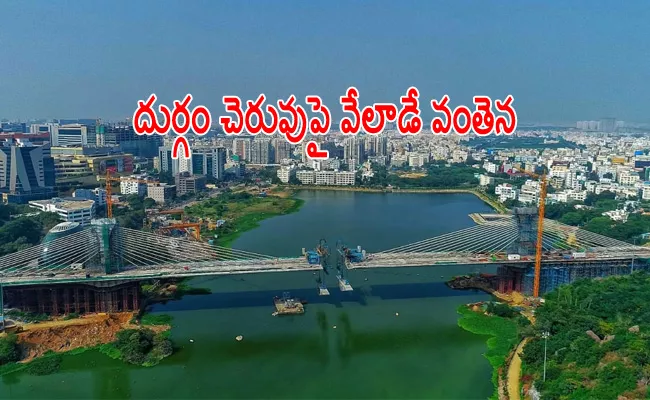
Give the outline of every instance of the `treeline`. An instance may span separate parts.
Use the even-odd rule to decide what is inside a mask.
[[[546,206],[546,217],[573,226],[579,226],[589,231],[624,241],[633,242],[635,239],[637,244],[641,244],[642,241],[640,235],[650,232],[650,216],[637,213],[630,214],[626,222],[614,221],[608,217],[602,215],[604,212],[611,211],[623,206],[624,201],[615,200],[615,194],[611,192],[605,191],[598,195],[592,193],[588,194],[584,204],[589,208],[576,209],[574,203],[557,203]]]
[[[386,167],[375,164],[373,166],[374,176],[359,182],[361,186],[370,187],[378,187],[383,188],[389,186],[404,188],[452,188],[473,187],[478,185],[478,180],[474,175],[478,170],[467,164],[452,164],[446,167],[444,162],[435,162],[424,165],[424,171],[426,176],[415,178],[410,178],[401,176],[395,173],[391,173]]]
[[[8,254],[31,247],[39,243],[50,229],[61,221],[59,216],[55,213],[45,212],[32,216],[23,216],[13,219],[10,217],[16,215],[39,212],[27,206],[13,205],[4,205],[0,204],[0,256]]]
[[[138,229],[142,229],[144,220],[146,216],[145,209],[156,207],[156,204],[154,200],[150,198],[141,198],[136,194],[126,196],[126,200],[129,206],[123,207],[113,207],[113,214],[120,226],[125,228]]]
[[[539,338],[528,343],[524,349],[523,358],[525,363],[524,380],[534,379],[536,387],[545,399],[614,399],[624,396],[628,398],[645,398],[647,387],[650,382],[650,309],[646,306],[650,300],[650,276],[646,273],[636,273],[629,276],[611,278],[600,280],[583,280],[559,288],[545,296],[545,304],[536,310],[536,324],[527,328],[526,335]],[[541,337],[542,332],[550,332],[547,344],[547,361],[546,382],[542,381],[544,353],[544,341]]]

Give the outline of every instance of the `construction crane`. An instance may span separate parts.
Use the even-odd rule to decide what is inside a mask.
[[[198,241],[202,240],[201,239],[201,223],[182,223],[178,224],[173,224],[159,228],[160,231],[166,231],[176,229],[185,229],[189,233],[191,237]],[[187,229],[194,229],[193,233]]]
[[[112,199],[111,186],[111,182],[121,182],[121,178],[117,177],[112,177],[110,170],[107,170],[105,180],[106,199],[107,211],[107,218],[113,218],[112,207],[113,204]],[[160,181],[154,180],[145,180],[133,178],[129,178],[128,180],[146,184],[153,183],[157,183]]]
[[[541,266],[543,234],[543,227],[545,212],[545,204],[547,192],[547,182],[546,173],[538,174],[520,169],[517,169],[521,172],[534,178],[539,180],[540,184],[540,191],[538,213],[536,247],[535,258],[535,268],[533,292],[533,297],[538,298],[539,297]]]
[[[181,222],[186,223],[184,222],[189,222],[186,218],[185,213],[183,209],[162,210],[154,209],[145,209],[146,215],[146,226],[151,229],[154,223],[154,217],[161,215],[181,215]],[[201,222],[203,221],[198,221]]]

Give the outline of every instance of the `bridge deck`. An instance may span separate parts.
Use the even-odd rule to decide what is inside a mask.
[[[167,264],[132,267],[110,274],[99,274],[84,270],[60,269],[61,270],[52,269],[48,275],[44,275],[42,271],[31,273],[5,273],[2,279],[2,284],[9,286],[30,285],[48,283],[82,283],[91,281],[142,280],[150,278],[183,277],[255,273],[266,272],[279,272],[320,270],[320,265],[310,265],[303,257],[298,258],[282,258],[265,260],[209,261],[180,264]],[[90,278],[86,278],[86,273],[91,274]]]
[[[423,266],[456,264],[465,265],[488,264],[497,264],[501,265],[508,264],[515,265],[520,264],[534,264],[534,256],[518,260],[494,259],[484,256],[474,254],[452,253],[439,253],[413,252],[411,253],[386,253],[368,254],[365,261],[357,263],[349,263],[349,269],[369,268],[396,267],[412,267]],[[646,250],[631,251],[628,249],[609,249],[607,252],[603,251],[589,253],[587,257],[566,259],[561,256],[547,257],[542,259],[542,264],[549,264],[561,262],[591,262],[595,263],[619,260],[631,260],[634,258],[650,258],[650,249]]]

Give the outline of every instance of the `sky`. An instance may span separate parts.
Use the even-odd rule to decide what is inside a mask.
[[[18,119],[43,118],[98,118],[116,120],[132,116],[138,102],[154,92],[165,105],[191,92],[195,105],[204,104],[214,117],[225,114],[221,96],[234,95],[253,100],[261,93],[272,99],[319,94],[338,119],[342,116],[338,100],[350,85],[359,88],[361,105],[376,102],[397,102],[409,86],[418,86],[423,116],[432,117],[429,101],[449,94],[452,105],[471,105],[473,95],[486,95],[502,99],[512,93],[519,120],[530,123],[565,123],[611,117],[626,121],[650,122],[650,3],[646,0],[606,1],[436,0],[408,1],[304,1],[136,0],[22,1],[4,0],[0,1],[0,118]]]

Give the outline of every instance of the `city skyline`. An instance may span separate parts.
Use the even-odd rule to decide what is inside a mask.
[[[190,92],[216,115],[224,115],[220,96],[234,94],[248,100],[263,92],[271,99],[314,94],[322,96],[337,121],[341,116],[338,99],[349,85],[358,87],[362,106],[370,102],[397,102],[410,85],[420,88],[422,117],[432,117],[428,101],[449,93],[453,105],[470,104],[473,95],[486,94],[500,99],[512,93],[521,123],[548,123],[571,125],[578,121],[614,117],[622,121],[650,122],[644,107],[647,89],[648,44],[640,40],[648,29],[643,23],[650,14],[642,2],[611,3],[599,2],[575,2],[570,9],[559,2],[526,5],[513,2],[490,4],[470,0],[445,4],[411,1],[408,8],[391,2],[345,3],[335,8],[316,3],[212,2],[70,2],[68,7],[45,2],[5,2],[6,21],[0,29],[0,44],[13,61],[0,64],[0,75],[11,78],[0,81],[0,118],[14,119],[94,117],[116,121],[131,116],[138,101],[155,92],[166,104]]]

